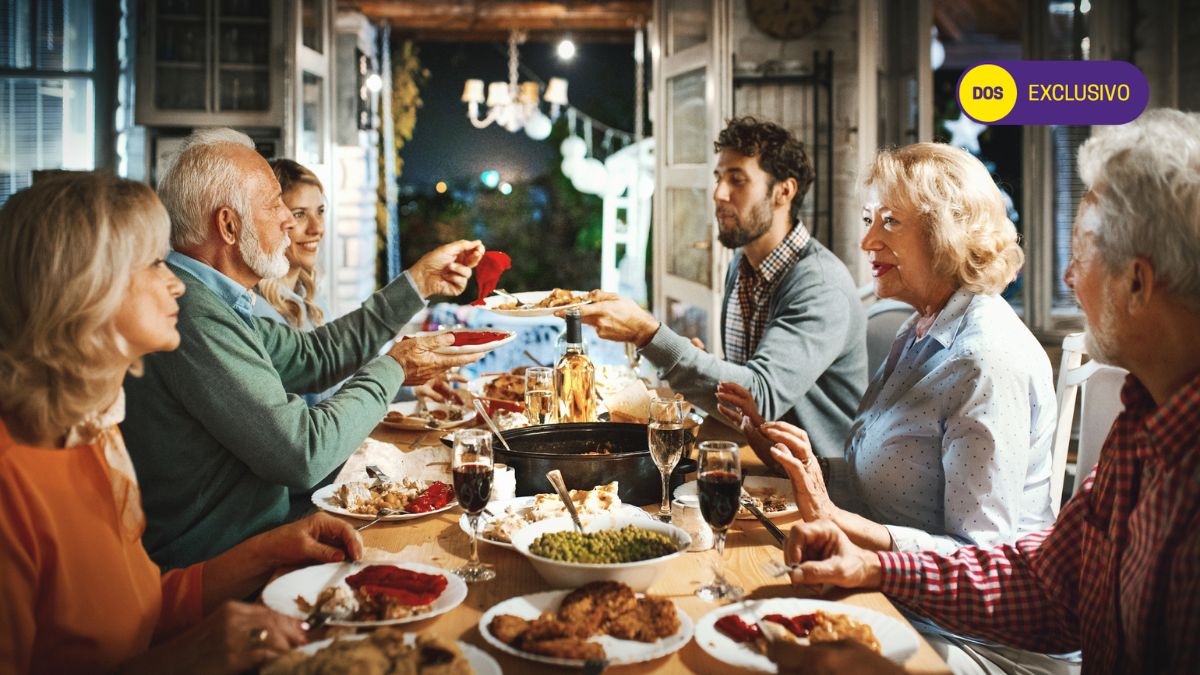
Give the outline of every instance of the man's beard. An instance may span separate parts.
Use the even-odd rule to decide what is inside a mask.
[[[286,252],[291,243],[289,236],[285,235],[276,251],[271,254],[263,252],[256,228],[251,220],[247,218],[242,218],[243,227],[239,237],[239,248],[243,261],[257,275],[263,279],[274,279],[285,276],[290,271],[290,264],[286,256]]]
[[[1091,359],[1110,365],[1118,365],[1114,359],[1118,358],[1118,347],[1112,335],[1112,331],[1116,321],[1116,306],[1109,289],[1103,289],[1100,301],[1099,315],[1095,323],[1089,320],[1085,328],[1084,343],[1088,354]]]
[[[768,231],[772,223],[772,210],[770,197],[768,197],[753,206],[744,225],[735,215],[735,221],[730,229],[722,229],[720,221],[720,208],[717,212],[719,229],[718,234],[718,239],[721,244],[728,249],[734,249],[742,247],[760,237]]]

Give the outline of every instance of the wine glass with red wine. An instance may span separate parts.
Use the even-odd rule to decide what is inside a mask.
[[[723,562],[726,532],[739,511],[742,480],[738,444],[726,441],[706,441],[699,444],[698,489],[701,513],[704,519],[713,529],[716,537],[717,564],[714,568],[714,578],[711,583],[696,590],[696,595],[708,601],[737,601],[744,595],[743,589],[728,583],[724,577]]]
[[[471,555],[466,565],[456,570],[456,574],[469,583],[488,581],[495,577],[495,570],[481,563],[478,556],[478,535],[479,517],[486,506],[490,497],[493,475],[492,432],[480,429],[469,429],[456,432],[453,447],[452,469],[455,492],[459,504],[467,514],[471,529]]]

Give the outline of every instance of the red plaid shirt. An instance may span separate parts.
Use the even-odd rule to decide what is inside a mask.
[[[1129,376],[1121,394],[1125,406],[1106,441],[1098,464],[1079,493],[1064,508],[1054,526],[1010,544],[989,549],[966,547],[949,556],[879,552],[883,569],[883,591],[949,629],[1036,651],[1064,652],[1082,648],[1086,673],[1200,672],[1200,447],[1200,377],[1195,378],[1158,408],[1137,378]]]

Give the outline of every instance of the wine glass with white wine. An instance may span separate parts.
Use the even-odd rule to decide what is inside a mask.
[[[555,384],[554,369],[546,367],[528,367],[525,372],[525,413],[531,425],[542,425],[552,423],[554,419],[554,409],[556,405],[555,394]]]
[[[658,518],[666,523],[671,521],[669,480],[671,474],[690,443],[691,435],[685,427],[685,411],[683,401],[672,399],[656,399],[651,401],[648,429],[648,441],[650,454],[661,475],[662,483],[662,496]]]

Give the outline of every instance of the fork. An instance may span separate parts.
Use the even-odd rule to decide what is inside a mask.
[[[356,532],[360,532],[375,524],[385,517],[402,513],[400,509],[380,508],[372,520],[355,528]]]
[[[791,571],[799,569],[799,564],[787,564],[771,558],[760,563],[759,569],[764,574],[770,577],[778,577],[788,575]]]
[[[519,309],[526,309],[532,307],[534,303],[525,302],[516,296],[500,288],[496,288],[493,292],[509,299],[517,304]]]

